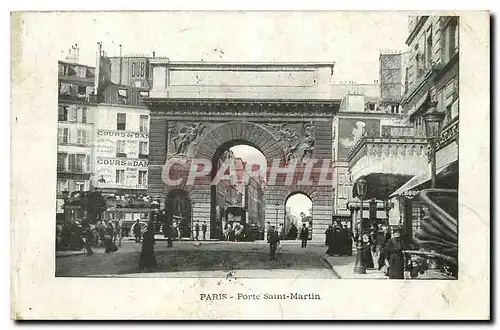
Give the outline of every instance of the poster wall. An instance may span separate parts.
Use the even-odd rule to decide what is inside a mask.
[[[120,131],[104,130],[97,130],[96,147],[96,186],[100,188],[146,189],[147,189],[147,178],[148,160],[143,158],[139,158],[141,153],[147,154],[147,145],[149,138],[148,134],[144,133],[136,133]],[[146,144],[146,150],[141,150],[141,142]]]

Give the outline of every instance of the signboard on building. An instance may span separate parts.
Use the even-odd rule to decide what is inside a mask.
[[[97,181],[96,186],[100,188],[140,189],[147,189],[147,178],[148,160],[144,159],[102,158],[104,157],[97,157],[96,164]]]
[[[147,179],[148,159],[140,159],[141,151],[141,143],[147,144],[150,136],[146,133],[140,133],[124,131],[102,130],[97,130],[96,147],[96,186],[100,188],[141,189],[147,189]],[[147,154],[147,149],[142,151]]]

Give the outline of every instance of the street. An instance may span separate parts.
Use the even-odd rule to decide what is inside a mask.
[[[326,247],[318,245],[311,245],[302,250],[299,242],[281,244],[277,254],[277,260],[270,260],[269,253],[269,245],[260,243],[232,242],[208,242],[194,243],[189,241],[175,242],[173,248],[167,248],[167,241],[156,241],[155,252],[157,267],[150,269],[139,269],[139,264],[141,245],[132,241],[123,241],[120,251],[110,254],[105,254],[101,248],[95,250],[95,254],[91,256],[78,255],[56,258],[56,276],[75,277],[99,276],[182,277],[216,277],[225,276],[269,278],[314,278],[321,279],[338,278],[329,266],[322,258]]]

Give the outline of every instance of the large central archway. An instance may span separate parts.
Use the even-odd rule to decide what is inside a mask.
[[[268,172],[265,177],[269,179],[269,171],[277,162],[280,167],[288,164],[287,160],[293,159],[299,163],[298,167],[304,168],[305,163],[301,162],[307,152],[313,149],[306,149],[310,142],[315,140],[316,148],[308,156],[322,161],[331,159],[331,134],[328,129],[331,128],[331,122],[324,120],[314,121],[310,118],[294,119],[270,121],[268,119],[252,122],[246,120],[219,122],[215,120],[207,122],[178,120],[169,121],[165,124],[169,129],[166,142],[166,164],[172,159],[180,159],[184,164],[186,170],[191,167],[190,163],[195,159],[202,159],[209,163],[220,157],[220,153],[234,145],[243,144],[251,146],[259,150],[265,158]],[[296,173],[292,173],[294,183],[289,184],[284,182],[284,174],[275,182],[267,181],[263,194],[265,202],[263,213],[266,228],[267,222],[277,217],[284,220],[286,199],[293,191],[301,191],[306,193],[311,199],[314,205],[312,216],[315,222],[312,235],[314,240],[322,240],[322,234],[332,220],[332,207],[331,186],[322,186],[317,184],[301,185],[296,181],[300,176],[296,177]],[[211,239],[221,239],[222,226],[213,220],[217,218],[216,210],[213,200],[213,189],[210,178],[207,176],[195,184],[187,185],[185,181],[177,186],[164,185],[166,194],[175,189],[182,189],[188,194],[192,202],[193,223],[199,223],[206,222],[208,226],[207,231]],[[155,170],[154,166],[150,166],[150,176],[154,176]]]
[[[264,227],[264,212],[265,202],[264,198],[265,184],[265,171],[267,162],[261,151],[249,142],[244,140],[234,140],[226,143],[218,148],[212,160],[212,169],[211,178],[214,179],[225,164],[230,163],[234,166],[234,174],[226,170],[226,174],[233,176],[234,181],[228,180],[221,180],[211,185],[211,192],[210,237],[215,238],[233,240],[237,239],[248,240],[262,239],[260,233]],[[241,229],[243,235],[233,236],[235,226]],[[254,172],[251,177],[245,177],[246,170]]]

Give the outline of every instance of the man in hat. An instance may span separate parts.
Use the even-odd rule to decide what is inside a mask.
[[[278,234],[276,230],[275,231],[275,226],[271,226],[267,236],[267,240],[270,245],[270,258],[273,260],[277,259],[276,258],[275,254],[276,254],[277,245],[280,243],[280,239]]]
[[[307,246],[307,241],[309,237],[309,228],[307,227],[305,223],[303,223],[303,225],[300,231],[299,237],[301,240],[301,248],[306,248]]]
[[[142,234],[142,229],[140,225],[140,221],[141,220],[137,219],[135,224],[134,225],[133,231],[136,243],[140,243]]]

